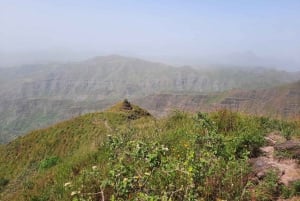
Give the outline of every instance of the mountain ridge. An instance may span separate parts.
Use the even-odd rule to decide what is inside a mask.
[[[98,111],[103,109],[113,102],[126,98],[132,100],[159,93],[167,93],[171,94],[175,93],[188,93],[205,94],[213,92],[220,92],[238,88],[245,90],[263,88],[269,88],[298,80],[300,79],[300,73],[291,73],[267,69],[203,69],[199,70],[189,67],[173,67],[169,65],[141,60],[136,58],[129,58],[116,55],[97,57],[88,60],[68,63],[41,65],[35,65],[16,68],[0,69],[0,130],[2,141],[7,142],[7,141],[30,130],[42,127],[73,116],[75,114],[80,114],[89,111]]]

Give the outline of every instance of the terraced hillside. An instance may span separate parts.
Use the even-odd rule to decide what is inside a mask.
[[[236,111],[250,114],[270,116],[276,118],[300,118],[300,81],[297,82],[267,89],[245,90],[238,89],[219,93],[212,93],[203,95],[191,94],[159,94],[147,96],[144,98],[137,99],[135,102],[148,110],[152,113],[158,116],[163,116],[177,109],[180,110],[190,111],[194,112],[198,110],[205,111],[213,111],[224,108]]]

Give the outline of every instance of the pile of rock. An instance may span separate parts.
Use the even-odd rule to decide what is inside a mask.
[[[126,99],[122,102],[122,104],[121,109],[124,110],[132,110],[133,109],[130,102]]]

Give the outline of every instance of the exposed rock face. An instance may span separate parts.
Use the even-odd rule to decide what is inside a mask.
[[[268,89],[254,90],[246,91],[248,90],[233,90],[228,93],[227,97],[221,101],[220,105],[233,110],[246,112],[254,114],[271,116],[289,118],[296,118],[300,116],[300,81],[299,81],[292,84]]]
[[[275,140],[275,144],[271,146],[266,146],[261,148],[263,155],[259,157],[251,159],[250,163],[251,163],[256,177],[259,179],[263,179],[268,171],[272,170],[277,172],[279,178],[281,183],[285,185],[289,185],[291,183],[295,181],[300,180],[300,169],[299,162],[295,159],[279,159],[275,157],[274,153],[275,149],[286,150],[299,150],[299,146],[300,146],[299,142],[293,141],[285,141],[287,142],[277,144]],[[282,140],[281,136],[275,136],[273,132],[266,138],[271,139],[275,139]]]
[[[191,95],[169,94],[160,94],[158,95],[152,95],[142,98],[136,99],[135,102],[148,110],[153,114],[158,117],[162,116],[166,116],[166,115],[174,110],[179,110],[190,111],[194,112],[199,110],[204,111],[208,111],[208,106],[209,108],[208,102],[210,97],[207,95]]]
[[[300,81],[296,82],[296,83],[268,89],[252,90],[233,90],[221,93],[212,93],[204,95],[182,94],[160,94],[152,95],[142,98],[136,100],[137,103],[148,110],[155,115],[159,116],[164,115],[175,109],[177,109],[195,112],[196,111],[213,111],[224,108],[249,114],[269,116],[277,118],[296,118],[300,117]],[[292,93],[292,95],[288,95]]]

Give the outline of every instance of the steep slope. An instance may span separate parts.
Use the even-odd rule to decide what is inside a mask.
[[[300,118],[300,80],[298,82],[269,89],[258,90],[246,91],[238,90],[230,92],[220,103],[220,105],[238,111],[254,114],[271,116],[276,117],[281,117]]]
[[[122,107],[127,103],[121,102],[104,112],[87,114],[69,120],[52,126],[48,128],[34,131],[25,136],[20,137],[6,145],[0,146],[0,179],[5,178],[10,180],[8,185],[0,195],[0,200],[27,200],[26,196],[21,198],[20,191],[26,194],[26,190],[32,190],[31,188],[26,189],[27,182],[33,182],[35,178],[37,182],[41,182],[46,188],[47,182],[51,182],[56,179],[59,180],[59,176],[66,176],[64,170],[66,168],[76,174],[76,169],[88,162],[94,161],[90,157],[101,147],[109,134],[112,134],[118,130],[126,129],[129,122],[143,124],[147,122],[151,124],[154,119],[148,112],[134,105],[129,108]],[[54,172],[48,172],[41,178],[38,176],[44,174],[43,170],[48,168],[42,166],[43,161],[55,160],[62,162],[60,174],[55,178]],[[36,190],[39,191],[38,187]]]
[[[111,100],[87,101],[76,101],[63,99],[53,98],[31,98],[29,99],[17,99],[9,101],[3,101],[0,105],[0,128],[1,132],[0,137],[0,142],[8,142],[27,131],[45,127],[52,124],[66,119],[93,111],[98,111],[111,105]]]
[[[188,67],[176,68],[167,65],[145,61],[139,59],[116,56],[110,56],[106,57],[97,57],[93,59],[81,62],[62,64],[56,64],[41,66],[30,66],[22,68],[2,70],[4,77],[2,81],[8,84],[1,88],[1,99],[49,97],[49,96],[75,100],[84,100],[94,98],[101,99],[109,97],[113,98],[142,96],[164,91],[207,92],[228,90],[235,88],[252,89],[268,87],[298,80],[300,77],[300,73],[291,73],[269,69],[258,68],[248,69],[241,69],[237,68],[225,69],[198,70]]]
[[[263,115],[281,118],[300,118],[300,81],[294,83],[268,89],[252,90],[233,90],[226,92],[203,95],[183,94],[162,94],[152,95],[135,100],[135,102],[148,110],[155,115],[159,116],[163,116],[175,109],[190,111],[215,111],[216,109],[225,108],[250,114]]]

